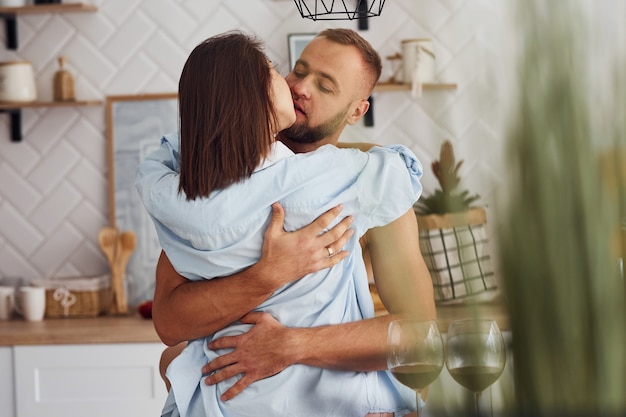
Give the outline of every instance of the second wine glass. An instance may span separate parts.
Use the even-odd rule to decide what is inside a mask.
[[[503,371],[506,359],[506,352],[504,340],[497,323],[493,320],[486,320],[457,320],[450,323],[447,336],[446,368],[455,381],[475,394],[475,410],[477,417],[479,414],[478,403],[482,392],[496,381]]]
[[[422,321],[406,319],[392,321],[389,326],[387,348],[387,362],[388,368],[397,380],[415,391],[417,404],[417,416],[419,417],[419,410],[421,390],[425,388],[437,378],[442,369],[444,361],[444,351],[442,339],[435,321]]]

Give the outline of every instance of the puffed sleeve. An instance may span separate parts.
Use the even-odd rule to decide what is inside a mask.
[[[387,224],[396,219],[408,211],[419,198],[422,192],[421,178],[423,173],[422,165],[410,149],[402,145],[392,145],[381,147],[375,147],[368,151],[368,161],[359,176],[359,200],[362,208],[366,213],[367,228],[375,227]]]

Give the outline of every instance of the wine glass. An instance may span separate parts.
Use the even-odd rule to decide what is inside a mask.
[[[450,374],[455,381],[475,394],[475,408],[476,416],[479,415],[479,401],[481,393],[498,379],[504,369],[506,358],[506,352],[504,340],[495,320],[480,319],[478,320],[455,320],[450,323],[447,336],[446,366]]]
[[[416,393],[417,409],[417,416],[419,417],[419,410],[421,391],[436,379],[440,373],[444,362],[444,351],[442,339],[435,321],[422,321],[410,319],[399,319],[391,322],[388,329],[387,350],[387,365],[393,376],[401,383],[413,389]]]

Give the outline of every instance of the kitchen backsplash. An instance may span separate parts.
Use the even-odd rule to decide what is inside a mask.
[[[266,42],[268,54],[284,75],[288,72],[287,36],[291,33],[315,33],[327,27],[357,28],[357,23],[302,20],[291,0],[84,0],[99,7],[96,13],[32,14],[18,16],[19,49],[13,51],[0,47],[0,61],[25,60],[33,63],[40,100],[52,100],[52,77],[58,68],[57,56],[67,55],[67,69],[74,75],[76,96],[80,100],[103,100],[103,106],[24,109],[23,114],[23,141],[18,143],[10,142],[9,116],[0,114],[0,278],[19,277],[26,279],[60,276],[97,275],[107,271],[107,263],[97,244],[98,230],[108,224],[105,106],[105,96],[147,93],[175,92],[180,71],[188,54],[198,42],[211,35],[233,29],[240,29],[256,34]],[[452,140],[458,158],[465,160],[462,170],[465,187],[481,195],[486,205],[492,201],[492,185],[502,172],[503,119],[504,99],[513,91],[493,77],[507,57],[504,42],[513,38],[514,28],[507,22],[508,2],[488,0],[387,0],[381,17],[369,19],[369,29],[361,32],[384,57],[400,52],[401,39],[433,38],[436,57],[436,76],[440,82],[458,83],[457,90],[427,91],[420,98],[413,98],[409,92],[383,92],[374,94],[374,127],[360,125],[346,129],[342,140],[376,142],[381,144],[402,143],[413,149],[425,166],[424,183],[426,192],[432,191],[436,184],[429,167],[444,140]],[[151,297],[151,286],[130,284],[130,304]],[[383,82],[391,75],[390,61],[384,60]]]

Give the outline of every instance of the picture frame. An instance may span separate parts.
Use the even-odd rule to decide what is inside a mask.
[[[305,46],[318,34],[316,33],[294,33],[288,35],[289,66],[290,64],[289,71],[291,71],[294,67],[296,62]]]
[[[137,305],[144,301],[153,297],[156,267],[161,250],[153,223],[146,211],[134,184],[136,167],[147,155],[160,146],[160,140],[163,135],[178,130],[178,102],[176,93],[125,95],[106,97],[106,123],[109,224],[122,232],[129,230],[135,233],[137,243],[127,266],[125,278],[129,306]]]

